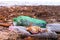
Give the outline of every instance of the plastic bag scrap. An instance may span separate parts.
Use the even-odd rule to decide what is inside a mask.
[[[60,32],[60,23],[49,23],[51,24],[47,24],[46,26],[48,29],[56,32]]]
[[[40,37],[45,38],[57,38],[57,34],[56,33],[51,31],[52,32],[40,32],[36,34],[32,34],[27,31],[26,27],[20,26],[10,26],[9,29],[10,31],[14,31],[18,33],[21,33],[21,35],[26,37],[27,36],[35,37],[42,38]],[[43,30],[47,30],[45,29],[43,28]]]
[[[9,26],[9,30],[12,31],[16,31],[14,32],[21,33],[23,35],[27,35],[27,36],[31,34],[26,30],[26,28],[22,26]]]
[[[41,26],[42,28],[46,28],[46,21],[33,18],[32,18],[28,16],[20,16],[16,18],[13,18],[14,24],[14,25],[21,26],[28,26],[32,23],[33,26]]]
[[[32,37],[43,38],[57,38],[57,34],[54,32],[46,32],[44,33],[40,33],[31,35]]]

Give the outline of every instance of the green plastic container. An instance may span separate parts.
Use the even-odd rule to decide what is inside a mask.
[[[18,26],[29,26],[30,24],[31,22],[33,26],[41,26],[42,28],[46,28],[46,23],[47,25],[46,21],[38,19],[32,18],[28,16],[20,16],[16,18],[13,18],[13,20],[16,24]]]

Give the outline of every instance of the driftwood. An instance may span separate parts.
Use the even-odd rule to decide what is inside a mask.
[[[0,26],[7,27],[8,27],[12,24],[6,23],[0,23]]]

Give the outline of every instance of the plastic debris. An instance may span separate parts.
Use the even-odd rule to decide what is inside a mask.
[[[29,26],[31,22],[33,26],[41,26],[42,28],[46,28],[46,21],[33,18],[32,18],[28,16],[20,16],[18,17],[13,19],[13,20],[15,23],[15,24],[19,26],[19,25],[22,26]]]
[[[27,36],[31,34],[26,30],[26,28],[22,26],[9,26],[9,30],[12,31],[16,31],[14,32],[21,33],[23,35],[27,35]]]
[[[60,32],[60,23],[50,23],[52,24],[47,24],[46,27],[50,30],[57,32]]]

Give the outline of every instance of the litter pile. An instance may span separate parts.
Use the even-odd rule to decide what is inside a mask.
[[[29,7],[28,5],[27,7],[22,6],[20,7],[20,6],[13,6],[13,7],[0,7],[1,10],[0,10],[0,25],[1,27],[0,27],[0,40],[40,40],[40,37],[42,40],[43,38],[48,38],[51,39],[51,40],[54,39],[55,40],[57,38],[57,34],[55,33],[56,32],[56,30],[51,30],[52,28],[50,29],[51,24],[47,24],[47,22],[50,23],[50,22],[56,22],[57,20],[55,19],[55,16],[54,16],[56,13],[54,13],[55,11],[51,13],[54,13],[54,14],[51,14],[50,11],[47,12],[48,11],[40,8],[40,7],[31,6]],[[51,15],[53,17],[51,20],[47,20],[50,19]],[[46,21],[43,20],[46,20]],[[53,26],[54,24],[52,25]],[[41,11],[41,10],[43,10]],[[27,13],[25,14],[25,13]],[[46,21],[48,21],[46,22]],[[40,10],[39,10],[40,9]],[[3,12],[2,11],[3,11]],[[45,14],[46,13],[46,14]],[[43,15],[44,14],[44,15]],[[54,19],[53,18],[54,18]],[[54,21],[53,21],[54,20]],[[54,28],[54,27],[53,28]]]
[[[10,23],[1,23],[0,26],[7,27],[7,31],[5,28],[4,32],[2,29],[0,32],[1,34],[0,35],[2,35],[1,40],[19,40],[16,38],[20,38],[18,39],[21,40],[19,39],[23,40],[21,39],[28,40],[28,37],[32,37],[43,38],[47,38],[52,39],[50,38],[56,39],[57,38],[57,34],[56,33],[52,31],[47,29],[46,26],[47,22],[46,24],[46,21],[33,18],[32,18],[28,16],[20,16],[16,18],[13,18],[12,22]],[[2,38],[3,36],[4,38]],[[6,31],[5,32],[5,30],[6,30]],[[7,38],[5,38],[5,37],[6,37]],[[29,40],[30,40],[30,39],[29,38]],[[35,40],[35,39],[34,38],[34,40]]]

